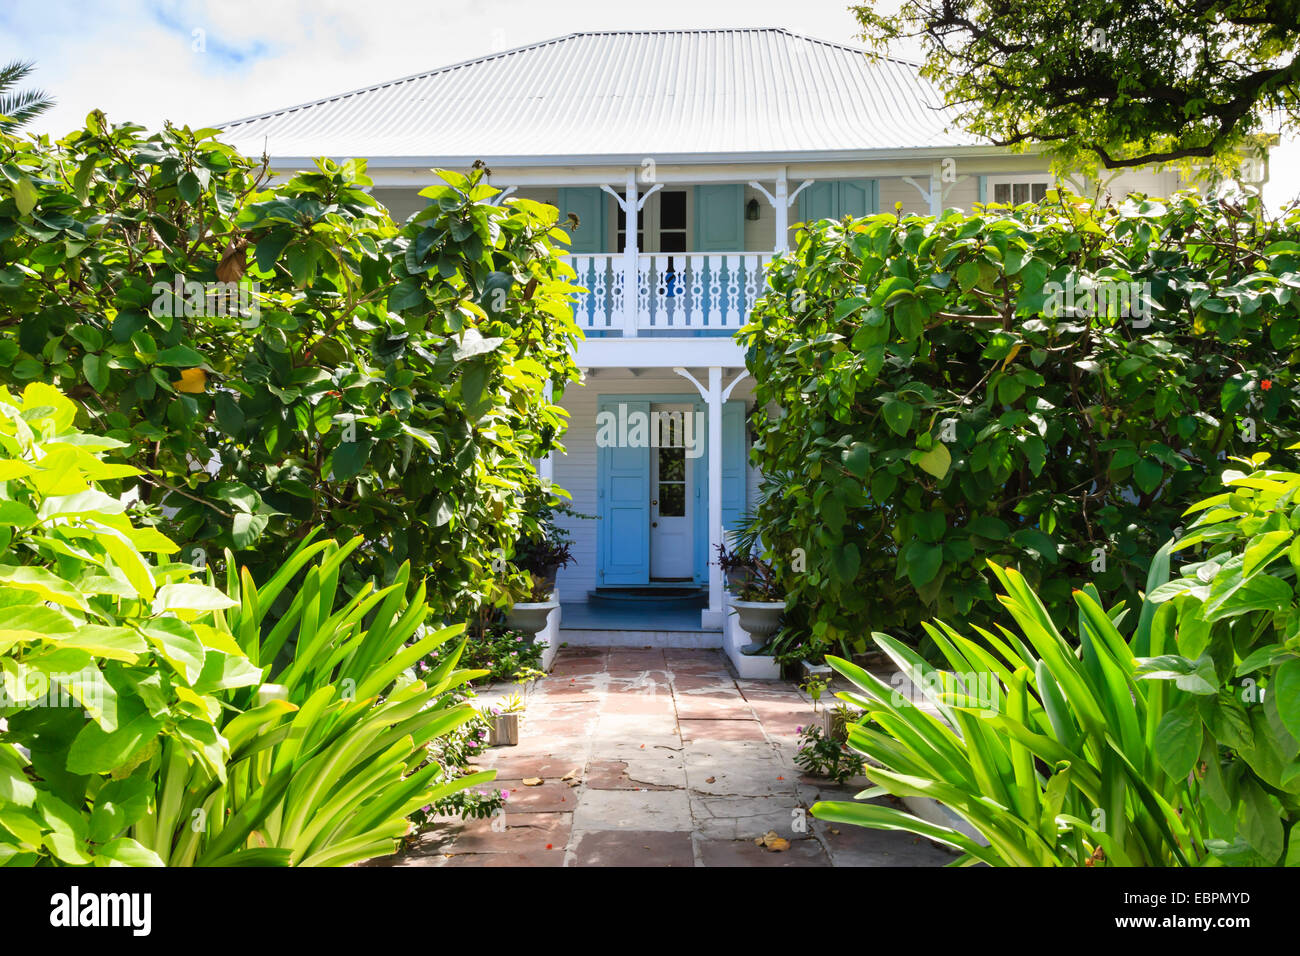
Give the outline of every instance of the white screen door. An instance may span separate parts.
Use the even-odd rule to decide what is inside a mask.
[[[650,578],[661,580],[690,580],[693,576],[693,521],[694,501],[691,493],[694,462],[686,453],[685,428],[694,426],[694,420],[686,421],[695,412],[692,405],[651,405],[652,415],[658,413],[652,426],[659,447],[651,447],[650,516]],[[699,441],[702,436],[692,435],[693,441]]]

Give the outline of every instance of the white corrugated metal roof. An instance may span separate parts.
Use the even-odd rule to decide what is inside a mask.
[[[464,164],[478,158],[497,163],[707,160],[806,154],[851,154],[866,151],[974,145],[980,141],[958,128],[931,83],[920,77],[917,65],[890,58],[870,63],[860,49],[775,28],[577,33],[223,125],[228,140],[250,154],[266,151],[274,158],[329,156]]]

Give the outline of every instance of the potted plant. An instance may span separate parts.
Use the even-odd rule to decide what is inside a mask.
[[[721,543],[718,547],[720,565],[728,582],[728,589],[733,596],[730,606],[736,610],[741,628],[755,640],[741,648],[742,654],[751,655],[759,654],[779,629],[785,608],[784,593],[776,579],[775,571],[770,564],[760,558],[754,550],[729,550]]]
[[[570,534],[555,523],[555,515],[568,513],[566,506],[552,506],[548,504],[538,510],[535,528],[517,541],[512,564],[526,577],[525,591],[519,595],[522,599],[513,604],[506,617],[508,626],[533,635],[545,628],[550,611],[559,605],[554,598],[555,582],[558,571],[573,562]]]

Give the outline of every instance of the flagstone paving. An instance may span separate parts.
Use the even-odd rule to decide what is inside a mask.
[[[804,775],[794,764],[799,727],[815,720],[810,699],[789,683],[735,679],[721,652],[683,649],[562,648],[550,676],[536,682],[528,696],[518,746],[491,748],[478,764],[499,771],[494,785],[510,793],[503,814],[481,822],[452,819],[423,835],[411,849],[383,863],[400,866],[940,866],[954,860],[945,850],[912,835],[829,824],[813,819],[806,810],[819,799],[850,800],[866,783],[860,779],[842,787]],[[770,830],[789,841],[788,849],[776,852],[754,842]]]

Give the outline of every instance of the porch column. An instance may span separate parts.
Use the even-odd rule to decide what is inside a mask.
[[[776,234],[775,239],[775,251],[779,253],[787,250],[789,229],[788,220],[789,201],[788,190],[788,181],[783,167],[781,174],[776,183],[776,193],[773,205],[774,209]]]
[[[624,337],[633,337],[637,335],[638,314],[637,265],[638,250],[637,239],[639,213],[638,192],[635,170],[629,170],[627,176],[625,201],[623,205],[625,220],[624,281],[623,287],[624,303]]]
[[[721,367],[713,366],[708,368],[707,410],[708,432],[708,521],[709,536],[708,557],[709,581],[709,604],[707,616],[702,615],[702,626],[722,627],[723,578],[718,556],[718,548],[722,543],[722,397]]]
[[[708,608],[702,612],[701,623],[705,628],[721,628],[723,623],[723,579],[718,557],[718,548],[723,542],[722,511],[722,406],[733,388],[747,373],[743,370],[725,390],[722,385],[722,367],[709,366],[706,386],[700,383],[689,370],[680,367],[674,368],[675,372],[692,382],[706,403],[708,435],[707,472],[708,505],[707,514],[708,539],[709,601]]]
[[[789,210],[802,190],[812,184],[813,180],[806,180],[791,194],[788,187],[787,169],[782,166],[775,185],[775,196],[767,191],[765,187],[757,181],[752,181],[748,184],[763,195],[774,209],[776,233],[774,247],[775,252],[780,253],[788,250],[789,240]]]

